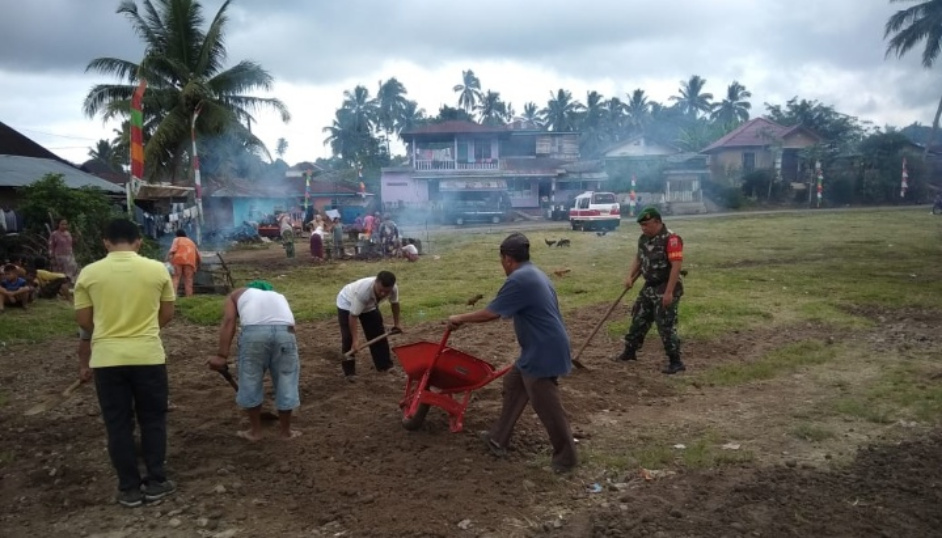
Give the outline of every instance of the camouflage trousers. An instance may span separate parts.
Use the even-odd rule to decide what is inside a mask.
[[[671,305],[665,309],[662,303],[662,294],[653,286],[644,286],[641,291],[632,309],[632,322],[629,330],[624,339],[626,347],[630,350],[637,351],[642,347],[645,337],[654,322],[662,341],[666,353],[671,362],[680,362],[681,352],[680,340],[676,329],[679,303],[680,298],[676,297]]]

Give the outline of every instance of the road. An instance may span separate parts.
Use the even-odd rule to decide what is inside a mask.
[[[490,234],[535,231],[543,230],[550,231],[570,231],[569,221],[553,221],[537,220],[535,221],[518,221],[511,223],[457,226],[436,224],[422,225],[400,225],[400,232],[403,237],[416,237],[425,242],[433,241],[436,236],[458,234]],[[923,210],[931,213],[931,205],[906,206],[858,207],[815,209],[788,209],[708,213],[704,214],[665,216],[667,222],[704,219],[748,217],[775,215],[837,213],[852,212],[881,212]],[[630,218],[622,218],[622,225],[633,224]]]

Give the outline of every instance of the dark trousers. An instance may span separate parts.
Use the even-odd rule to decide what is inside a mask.
[[[508,446],[516,423],[528,404],[531,405],[548,433],[553,450],[552,462],[554,467],[568,470],[578,464],[575,444],[567,417],[560,399],[556,377],[544,378],[532,377],[522,373],[516,366],[503,377],[503,399],[500,417],[489,432],[490,439],[504,449]]]
[[[378,308],[368,312],[361,313],[358,317],[366,340],[370,340],[384,334],[385,328],[382,316]],[[370,352],[375,368],[379,371],[386,371],[392,367],[391,353],[387,339],[370,345]],[[342,340],[342,354],[347,353],[352,347],[352,336],[349,329],[350,311],[338,308],[338,319]],[[355,375],[355,360],[343,360],[342,364],[344,375]]]
[[[134,439],[135,415],[140,429],[141,445],[147,473],[145,482],[162,482],[166,480],[164,465],[167,439],[166,420],[168,393],[167,369],[165,365],[126,366],[95,368],[94,373],[97,394],[108,437],[108,450],[110,458],[118,476],[120,491],[126,491],[140,488],[142,481],[139,471]]]

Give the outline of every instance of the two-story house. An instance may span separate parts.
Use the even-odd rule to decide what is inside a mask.
[[[508,200],[513,209],[537,215],[545,202],[562,201],[586,190],[598,190],[607,179],[603,163],[580,161],[578,133],[547,132],[521,126],[486,126],[466,121],[448,121],[440,123],[424,125],[401,134],[407,145],[409,161],[405,166],[383,168],[381,180],[381,197],[388,208],[427,207],[454,199],[472,200],[493,197]]]

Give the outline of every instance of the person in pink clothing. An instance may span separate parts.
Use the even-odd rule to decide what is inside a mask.
[[[376,226],[376,219],[372,214],[368,214],[364,219],[364,234],[368,240],[371,238]]]
[[[53,268],[57,271],[65,274],[75,283],[79,270],[74,256],[73,249],[76,239],[69,231],[69,224],[67,219],[59,219],[57,223],[57,228],[50,235],[48,243],[49,256],[53,263]]]
[[[199,251],[195,243],[187,237],[185,231],[181,229],[176,232],[176,236],[168,253],[167,260],[173,265],[174,272],[172,277],[175,294],[178,290],[181,278],[183,279],[185,292],[185,296],[189,297],[193,295],[193,284],[195,272],[201,261]]]

